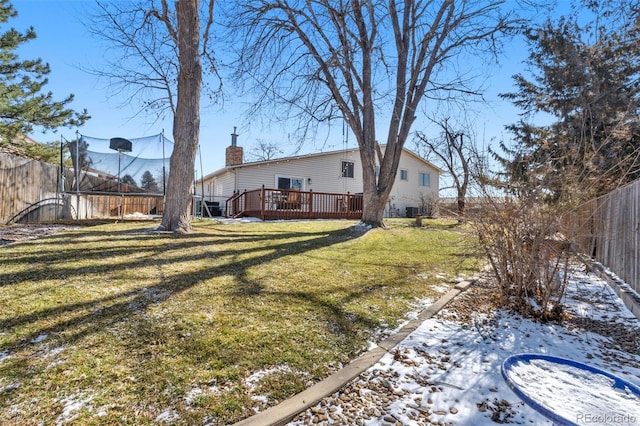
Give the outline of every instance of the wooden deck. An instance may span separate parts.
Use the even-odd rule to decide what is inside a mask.
[[[362,194],[326,193],[307,191],[270,189],[265,187],[255,190],[239,192],[227,200],[225,209],[227,217],[255,217],[264,220],[293,219],[358,219],[362,217],[363,199]]]

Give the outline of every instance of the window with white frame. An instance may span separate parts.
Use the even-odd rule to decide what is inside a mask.
[[[400,172],[400,180],[407,181],[408,181],[408,170],[404,169],[401,169]]]
[[[430,185],[430,174],[428,173],[419,173],[419,186],[424,186],[429,187]]]
[[[350,161],[345,161],[343,160],[341,164],[341,176],[344,177],[350,178],[354,178],[354,162]]]

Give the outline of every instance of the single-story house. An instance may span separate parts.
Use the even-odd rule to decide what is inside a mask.
[[[243,159],[243,148],[237,145],[237,135],[233,132],[231,145],[226,148],[225,167],[205,176],[196,183],[195,192],[210,204],[214,204],[221,214],[230,213],[224,209],[229,199],[240,193],[265,188],[272,190],[283,191],[287,195],[290,191],[338,194],[361,194],[363,190],[362,166],[358,148],[353,148],[245,163]],[[419,213],[432,216],[438,198],[440,169],[409,150],[404,148],[399,166],[396,179],[385,210],[385,217],[412,217]]]

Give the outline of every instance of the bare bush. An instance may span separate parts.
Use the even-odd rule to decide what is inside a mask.
[[[470,222],[475,231],[497,281],[501,304],[524,315],[546,320],[560,319],[562,314],[562,302],[567,284],[569,260],[574,251],[571,242],[559,232],[562,214],[559,207],[538,202],[534,199],[484,197],[481,206]]]
[[[437,216],[438,210],[438,197],[434,197],[434,196],[430,194],[426,194],[421,192],[419,201],[420,207],[420,213],[427,217],[433,217]]]

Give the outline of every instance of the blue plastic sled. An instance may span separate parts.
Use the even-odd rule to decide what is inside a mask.
[[[582,370],[584,372],[593,375],[594,379],[599,375],[609,378],[610,388],[637,397],[640,404],[640,387],[603,370],[581,363],[569,359],[539,354],[519,354],[510,356],[503,362],[501,370],[504,378],[507,383],[517,396],[522,399],[525,403],[551,421],[556,425],[566,425],[571,426],[580,424],[566,417],[561,413],[554,412],[540,401],[540,397],[536,400],[537,395],[524,389],[513,380],[517,376],[516,367],[522,363],[530,365],[531,361],[540,360],[561,366],[567,366]],[[640,406],[639,404],[637,413],[627,413],[630,415],[640,415]],[[580,395],[573,395],[572,397],[576,399]]]

